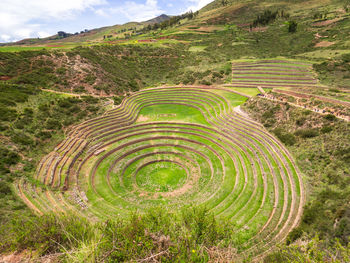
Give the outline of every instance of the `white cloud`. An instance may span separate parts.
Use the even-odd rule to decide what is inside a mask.
[[[211,2],[213,2],[213,0],[187,0],[190,4],[190,5],[187,9],[187,11],[193,10],[191,11],[196,11],[202,8]]]
[[[138,22],[147,20],[155,17],[165,12],[158,6],[158,0],[147,0],[143,3],[137,3],[133,1],[127,1],[121,5],[116,7],[102,8],[96,11],[96,13],[102,16],[107,16],[105,15],[111,16],[120,15],[126,17],[130,21],[134,21]]]
[[[6,42],[10,41],[11,37],[10,35],[2,34],[1,36],[0,34],[0,39],[4,39],[2,40]]]
[[[12,41],[29,37],[47,36],[49,34],[39,28],[43,25],[38,24],[38,20],[41,23],[46,22],[50,22],[50,20],[62,21],[73,18],[80,12],[98,5],[106,4],[106,0],[0,0],[0,41]]]

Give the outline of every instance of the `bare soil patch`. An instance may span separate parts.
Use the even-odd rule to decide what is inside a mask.
[[[0,76],[0,80],[4,81],[9,80],[13,77],[7,76]]]
[[[269,28],[266,26],[264,27],[256,27],[251,29],[249,28],[245,29],[251,32],[264,32]]]
[[[342,19],[339,18],[335,18],[335,19],[323,21],[317,22],[312,24],[312,25],[317,27],[326,26],[330,25],[339,21],[340,20]]]
[[[327,47],[331,46],[335,44],[335,42],[323,41],[320,42],[315,44],[315,47]]]
[[[64,47],[64,45],[46,45],[46,47]]]
[[[140,115],[137,120],[137,122],[145,122],[149,120],[150,119],[146,116]]]

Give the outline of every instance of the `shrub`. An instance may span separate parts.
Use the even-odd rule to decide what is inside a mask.
[[[287,238],[286,243],[288,245],[292,243],[298,239],[302,236],[303,232],[300,227],[299,229],[298,227],[296,228],[295,228],[289,233]]]
[[[341,58],[345,63],[349,63],[350,61],[350,54],[348,53],[344,54],[341,56]]]
[[[46,128],[50,130],[56,130],[60,129],[62,125],[61,124],[58,120],[52,119],[48,119],[46,123]]]
[[[329,121],[335,121],[336,120],[336,116],[335,116],[332,114],[328,114],[324,116],[324,120],[325,119]]]
[[[0,133],[1,131],[5,131],[10,128],[9,127],[8,125],[0,124]]]
[[[273,132],[281,141],[282,142],[287,145],[294,145],[296,143],[296,139],[294,135],[291,133],[285,131],[281,128],[277,128],[273,130]]]
[[[332,131],[334,129],[330,126],[324,126],[321,128],[321,132],[324,133],[328,133]]]
[[[13,101],[9,99],[5,98],[0,98],[0,104],[3,104],[4,106],[11,107],[15,107],[16,105],[17,104]]]
[[[317,129],[300,129],[296,131],[295,134],[296,135],[303,138],[312,138],[318,136],[318,134],[319,134]]]
[[[134,92],[138,91],[139,89],[139,87],[136,81],[134,80],[130,81],[129,81],[128,85],[129,85],[131,91]]]
[[[316,236],[310,240],[304,240],[304,245],[281,246],[279,249],[273,252],[264,258],[264,263],[289,262],[341,262],[348,262],[350,251],[349,246],[345,245],[343,246],[338,240],[334,240],[334,241],[331,245],[327,245],[326,241],[320,240],[318,236]]]
[[[91,96],[82,96],[81,98],[83,102],[85,102],[89,104],[94,104],[98,103],[99,99]]]
[[[302,117],[296,120],[296,124],[299,126],[301,126],[305,123],[306,119],[305,117]]]
[[[82,93],[86,91],[84,86],[77,86],[79,87],[74,87],[73,90],[73,92],[80,93]]]
[[[114,96],[113,99],[115,105],[120,105],[124,98],[124,96]]]
[[[14,121],[17,117],[17,112],[16,110],[4,107],[0,107],[0,120],[3,121]]]
[[[20,161],[20,156],[16,153],[6,148],[2,147],[0,147],[0,162],[8,166],[16,164]]]
[[[254,27],[258,27],[256,26],[261,25],[263,26],[267,25],[272,22],[275,21],[278,15],[278,11],[265,10],[263,14],[258,15],[256,19],[254,20],[252,26]]]
[[[86,219],[73,214],[68,216],[46,215],[35,218],[26,218],[19,215],[5,225],[0,225],[0,251],[23,250],[33,250],[40,255],[46,255],[63,252],[62,258],[63,262],[135,262],[145,258],[149,258],[162,251],[167,251],[167,254],[157,256],[157,262],[189,262],[207,262],[208,256],[203,247],[216,248],[216,244],[220,243],[223,250],[231,245],[233,232],[231,223],[219,221],[206,208],[185,208],[178,212],[171,213],[161,208],[153,208],[144,214],[132,213],[125,219],[117,218],[113,221],[109,220],[99,223],[92,224]]]
[[[58,68],[56,69],[56,73],[60,75],[64,75],[66,73],[67,69],[63,67]]]
[[[5,243],[2,239],[0,250],[10,249],[11,250],[15,249],[20,251],[24,249],[35,249],[41,254],[47,254],[60,252],[62,248],[78,246],[81,241],[91,238],[93,234],[91,226],[87,219],[71,216],[58,217],[52,214],[41,217],[34,218],[16,218],[7,225],[7,231],[11,232],[12,236],[6,235],[7,239]],[[3,225],[0,230],[3,232],[5,231]]]
[[[39,111],[41,111],[47,113],[49,110],[49,106],[46,104],[40,104],[38,107]]]
[[[297,30],[297,26],[298,26],[297,22],[293,21],[289,21],[288,26],[288,32],[291,33],[295,33]]]
[[[47,131],[41,131],[36,134],[36,135],[39,139],[44,140],[51,138],[51,132]]]
[[[96,78],[93,74],[89,74],[85,77],[84,82],[89,84],[92,85],[95,83],[96,79]]]
[[[350,147],[338,147],[338,149],[336,149],[335,154],[336,157],[343,160],[344,161],[349,163],[350,161]]]
[[[12,136],[12,141],[15,143],[25,146],[31,146],[35,143],[34,142],[28,135],[23,132],[13,132]]]

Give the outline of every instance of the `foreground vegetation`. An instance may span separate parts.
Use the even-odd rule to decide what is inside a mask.
[[[1,251],[23,250],[35,252],[34,258],[39,258],[47,255],[51,255],[63,262],[124,262],[129,261],[156,262],[205,262],[210,258],[214,260],[227,260],[226,255],[234,255],[235,250],[231,248],[232,233],[230,223],[223,221],[219,221],[205,209],[185,208],[176,213],[171,213],[162,208],[155,208],[143,214],[133,212],[126,218],[122,219],[117,217],[112,221],[106,221],[98,223],[93,223],[70,212],[68,216],[60,215],[46,215],[39,218],[14,216],[11,221],[0,227],[0,247]]]

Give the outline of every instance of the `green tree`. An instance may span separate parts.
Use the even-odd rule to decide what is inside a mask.
[[[221,0],[222,7],[223,6],[229,5],[228,4],[228,0]]]
[[[295,33],[297,30],[297,26],[298,26],[297,22],[293,21],[289,21],[288,26],[288,32],[291,33]]]

